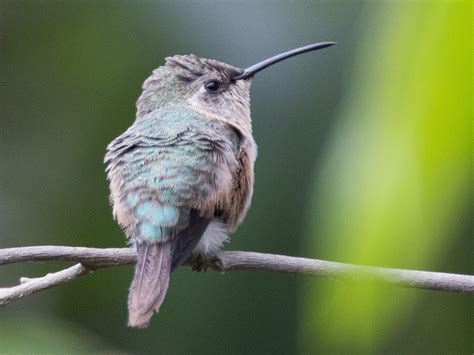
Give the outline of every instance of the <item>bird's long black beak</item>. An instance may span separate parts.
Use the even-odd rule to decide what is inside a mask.
[[[299,48],[288,51],[274,56],[242,70],[239,75],[233,78],[235,80],[246,79],[251,77],[260,71],[272,65],[291,57],[311,51],[317,50],[332,46],[336,44],[336,42],[322,42],[309,45]]]

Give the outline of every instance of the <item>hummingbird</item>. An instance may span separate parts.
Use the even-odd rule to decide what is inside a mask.
[[[255,74],[276,63],[299,54],[332,46],[336,42],[321,42],[285,52],[243,69],[212,59],[205,59],[192,54],[167,57],[164,65],[155,69],[142,86],[143,91],[136,103],[136,119],[130,127],[108,145],[105,157],[106,171],[111,193],[110,198],[114,217],[124,230],[129,242],[137,250],[137,260],[128,298],[128,326],[142,328],[147,327],[154,312],[159,310],[167,291],[171,272],[190,259],[198,271],[217,258],[218,252],[243,220],[250,206],[254,181],[254,164],[257,154],[257,146],[252,134],[252,124],[250,110],[250,91],[251,81]]]

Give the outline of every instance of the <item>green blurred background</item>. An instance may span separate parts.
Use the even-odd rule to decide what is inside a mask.
[[[53,244],[98,247],[118,247],[126,245],[121,231],[112,219],[102,160],[106,144],[132,123],[141,83],[168,55],[193,53],[243,67],[276,53],[316,41],[337,40],[338,46],[281,63],[256,76],[252,88],[252,111],[255,137],[259,145],[254,201],[249,215],[226,249],[260,251],[374,265],[472,274],[472,1],[392,1],[388,2],[326,1],[140,2],[122,1],[0,1],[0,247]],[[447,353],[472,354],[473,302],[468,295],[394,288],[264,272],[192,273],[188,268],[174,272],[165,304],[147,331],[126,328],[126,299],[133,268],[118,266],[23,299],[0,310],[0,353],[64,353],[109,352],[179,354]],[[0,287],[15,284],[20,276],[39,276],[67,265],[58,262],[2,266],[0,274]]]

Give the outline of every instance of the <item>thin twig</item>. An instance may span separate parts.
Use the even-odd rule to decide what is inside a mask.
[[[364,280],[372,281],[396,286],[454,292],[474,293],[474,276],[466,275],[364,266],[320,260],[261,253],[236,251],[219,253],[217,260],[209,266],[217,271],[260,270],[290,273],[297,273],[359,281]],[[69,281],[98,269],[118,265],[133,264],[136,258],[135,251],[129,248],[108,248],[104,249],[94,248],[55,246],[36,246],[28,247],[0,249],[0,265],[20,262],[53,260],[78,262],[78,264],[64,270],[41,277],[32,279],[22,278],[20,285],[8,288],[0,288],[0,305],[4,305],[28,295]]]
[[[26,278],[24,277],[20,278],[20,284],[16,286],[8,288],[0,288],[0,305],[4,306],[14,301],[36,292],[50,288],[65,283],[90,272],[92,272],[80,263],[58,272],[47,274],[46,276],[37,278]]]

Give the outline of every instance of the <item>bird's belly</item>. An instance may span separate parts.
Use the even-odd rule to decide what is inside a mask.
[[[210,223],[193,252],[194,255],[201,255],[205,257],[215,255],[218,251],[222,249],[224,243],[229,240],[227,228],[225,224],[215,217]]]

